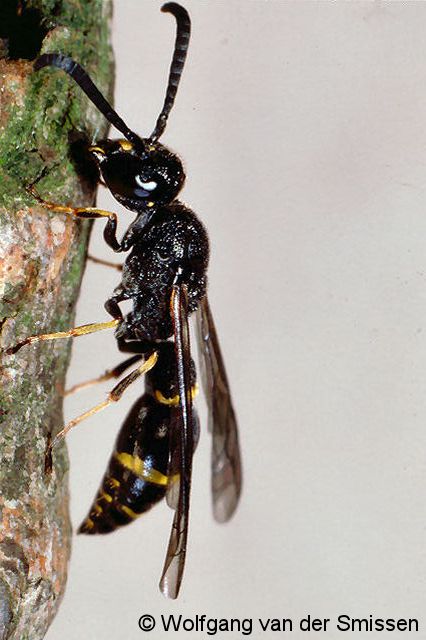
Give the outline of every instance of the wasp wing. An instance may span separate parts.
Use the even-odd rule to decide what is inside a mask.
[[[172,452],[171,457],[171,468],[178,466],[179,470],[178,493],[177,502],[163,571],[160,582],[160,589],[165,596],[174,599],[178,596],[184,569],[188,532],[192,461],[194,445],[193,433],[192,402],[190,382],[190,345],[188,319],[186,285],[173,285],[171,300],[171,312],[174,330],[174,336],[180,403],[180,415],[178,420],[173,421],[171,439]]]
[[[176,510],[178,507],[180,488],[180,471],[182,462],[180,438],[181,438],[181,413],[180,409],[175,415],[171,422],[170,429],[170,443],[168,467],[167,476],[168,478],[166,496],[166,502],[171,509]]]
[[[200,350],[203,356],[201,360],[202,379],[209,411],[209,429],[212,434],[212,455],[211,460],[212,476],[211,480],[214,518],[220,522],[228,521],[236,509],[241,491],[242,478],[241,463],[237,423],[222,355],[214,323],[207,296],[200,301],[197,311],[197,325]]]

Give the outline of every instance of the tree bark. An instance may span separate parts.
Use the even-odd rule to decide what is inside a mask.
[[[90,139],[95,133],[106,134],[106,122],[68,77],[59,70],[49,69],[33,74],[32,59],[40,52],[27,46],[38,35],[44,37],[42,51],[60,51],[72,56],[84,65],[107,96],[111,92],[112,61],[108,32],[110,13],[110,0],[30,0],[26,2],[1,0],[0,18],[10,11],[3,22],[11,25],[11,33],[0,32],[0,295],[1,386],[0,391],[0,640],[42,639],[57,610],[65,586],[71,534],[68,510],[68,461],[65,446],[56,448],[52,473],[45,472],[45,454],[48,438],[56,433],[63,423],[61,390],[70,352],[70,340],[61,340],[25,346],[15,356],[7,356],[3,350],[29,335],[68,329],[73,325],[73,311],[84,266],[89,225],[60,214],[51,214],[38,206],[25,190],[25,186],[44,175],[36,187],[43,197],[61,204],[93,205],[94,185],[80,176],[70,154],[70,140],[78,131]],[[13,52],[20,58],[28,52],[28,59],[10,59]]]

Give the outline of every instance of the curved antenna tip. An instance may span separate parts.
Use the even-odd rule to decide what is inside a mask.
[[[176,16],[183,15],[190,17],[186,9],[181,5],[175,2],[167,2],[161,6],[161,11],[164,13],[170,13]]]
[[[170,9],[175,7],[179,7],[181,6],[176,3],[172,2],[167,2],[161,6],[161,10],[162,12],[166,12],[170,11]]]
[[[191,26],[191,19],[186,9],[177,3],[173,2],[168,2],[161,7],[161,12],[170,13],[175,17],[177,26],[176,37],[173,55],[169,73],[169,78],[164,102],[162,110],[157,119],[156,125],[154,130],[150,137],[151,142],[159,139],[166,127],[168,117],[173,106],[186,58],[190,38]]]

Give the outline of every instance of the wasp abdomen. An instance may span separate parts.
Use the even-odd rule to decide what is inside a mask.
[[[170,436],[173,427],[180,418],[180,403],[177,380],[174,347],[173,341],[155,344],[158,355],[157,364],[147,373],[145,381],[146,393],[133,406],[128,414],[118,435],[116,443],[100,488],[93,503],[88,516],[81,525],[79,532],[88,534],[107,533],[136,519],[164,497],[167,489],[169,460],[173,446]],[[194,447],[197,443],[199,434],[198,416],[193,411],[193,431]],[[191,381],[192,395],[196,393],[195,365],[191,361]]]
[[[79,532],[89,534],[106,533],[131,522],[163,498],[167,487],[167,472],[169,453],[169,434],[171,408],[155,401],[151,395],[146,394],[135,403],[128,415],[121,429],[103,481],[90,510],[89,514],[80,527]]]
[[[92,506],[89,515],[80,527],[79,532],[88,534],[103,533],[108,533],[131,522],[158,502],[164,497],[166,490],[167,476],[158,471],[154,470],[160,477],[160,481],[148,481],[144,480],[131,471],[125,468],[123,473],[123,467],[117,462],[111,459],[106,476]],[[135,457],[134,464],[140,466],[141,460]],[[117,452],[115,456],[119,457],[122,453]]]

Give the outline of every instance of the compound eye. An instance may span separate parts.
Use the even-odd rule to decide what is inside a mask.
[[[149,206],[155,203],[159,205],[172,201],[182,186],[184,177],[183,170],[180,163],[163,157],[146,159],[137,157],[125,152],[117,152],[109,155],[100,165],[103,178],[111,192],[119,201],[128,200],[133,202],[124,204],[134,206],[135,201],[143,206],[146,202]]]
[[[158,194],[159,183],[155,180],[144,180],[143,174],[136,174],[135,177],[135,181],[138,186],[134,190],[136,196],[143,198],[149,198],[156,189]]]
[[[135,179],[137,184],[144,190],[150,192],[151,192],[157,188],[158,184],[158,183],[152,180],[145,183],[141,175],[136,175]]]

